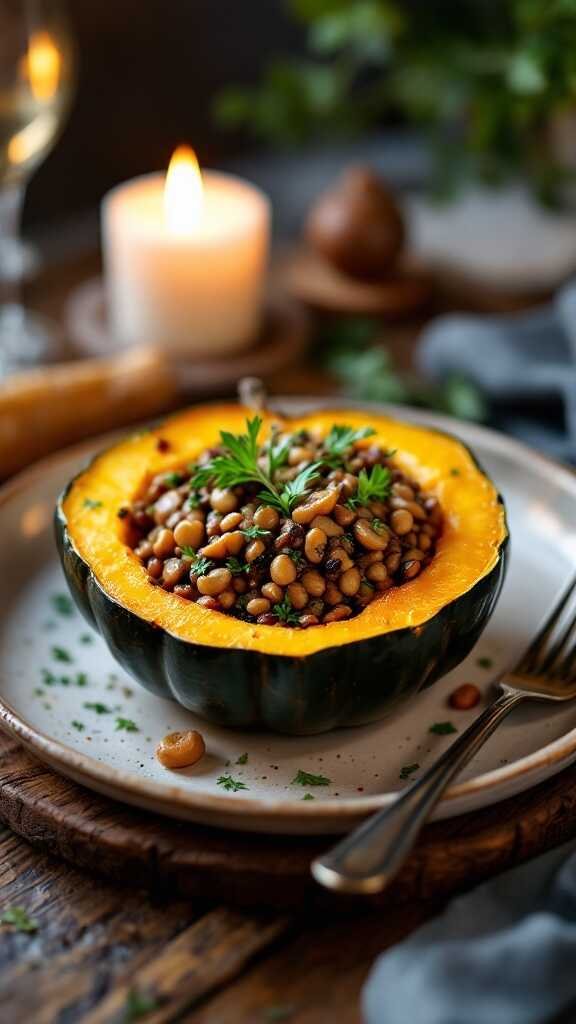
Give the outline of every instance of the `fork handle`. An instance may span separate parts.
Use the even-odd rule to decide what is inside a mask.
[[[481,713],[478,717],[421,778],[408,787],[391,806],[377,813],[325,854],[313,861],[311,868],[314,878],[325,887],[336,891],[367,894],[381,892],[397,873],[413,847],[422,828],[447,786],[469,761],[513,708],[525,698],[521,693],[504,692]]]

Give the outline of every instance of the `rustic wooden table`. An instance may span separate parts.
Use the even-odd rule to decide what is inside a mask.
[[[143,1019],[154,1024],[178,1019],[203,1024],[253,1024],[284,1020],[295,1024],[352,1023],[360,1020],[359,992],[375,955],[407,934],[439,908],[439,904],[422,901],[346,917],[330,917],[317,909],[289,914],[268,909],[250,910],[230,909],[220,903],[171,898],[163,891],[145,891],[85,873],[29,845],[6,828],[0,828],[0,911],[22,905],[37,922],[37,931],[27,932],[3,926],[0,932],[0,1019],[38,1024],[92,1024]],[[94,251],[78,252],[72,260],[65,245],[30,292],[32,303],[58,317],[68,290],[95,271]],[[328,383],[305,370],[282,376],[283,390],[325,390]],[[404,332],[396,339],[401,347]]]

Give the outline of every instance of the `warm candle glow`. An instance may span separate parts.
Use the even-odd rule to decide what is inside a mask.
[[[203,197],[202,177],[194,151],[186,145],[180,145],[175,151],[171,159],[166,177],[164,192],[164,207],[166,223],[170,231],[176,234],[187,235],[194,231],[197,227],[202,215]]]
[[[59,86],[62,60],[60,52],[48,31],[38,31],[32,35],[26,57],[26,76],[29,82],[31,91],[36,100],[43,103],[50,101],[55,95]]]

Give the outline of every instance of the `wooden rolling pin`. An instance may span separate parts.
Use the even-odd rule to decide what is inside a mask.
[[[0,387],[0,478],[5,478],[37,459],[60,448],[88,437],[159,414],[173,404],[177,393],[176,380],[161,352],[153,348],[131,350],[107,359],[95,359],[64,363],[23,372],[9,378]]]

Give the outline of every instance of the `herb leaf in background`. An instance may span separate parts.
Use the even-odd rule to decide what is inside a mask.
[[[427,133],[435,160],[429,180],[437,195],[449,196],[466,181],[480,180],[492,186],[507,179],[527,178],[541,202],[560,203],[576,174],[553,140],[560,119],[572,110],[576,61],[576,24],[574,0],[539,3],[534,0],[505,0],[498,6],[482,0],[461,0],[457,5],[434,1],[407,5],[400,0],[289,0],[290,11],[306,31],[310,59],[274,59],[267,67],[260,87],[229,88],[216,99],[215,114],[219,123],[229,128],[248,127],[257,138],[279,146],[291,146],[313,139],[359,135],[393,113]]]
[[[381,343],[383,327],[376,321],[361,317],[344,319],[327,324],[319,340],[318,355],[320,365],[340,381],[343,392],[351,398],[387,403],[406,404],[433,409],[463,419],[481,421],[486,418],[487,410],[481,393],[470,381],[460,376],[450,376],[441,386],[418,379],[414,374],[401,371],[395,367],[391,355]]]

